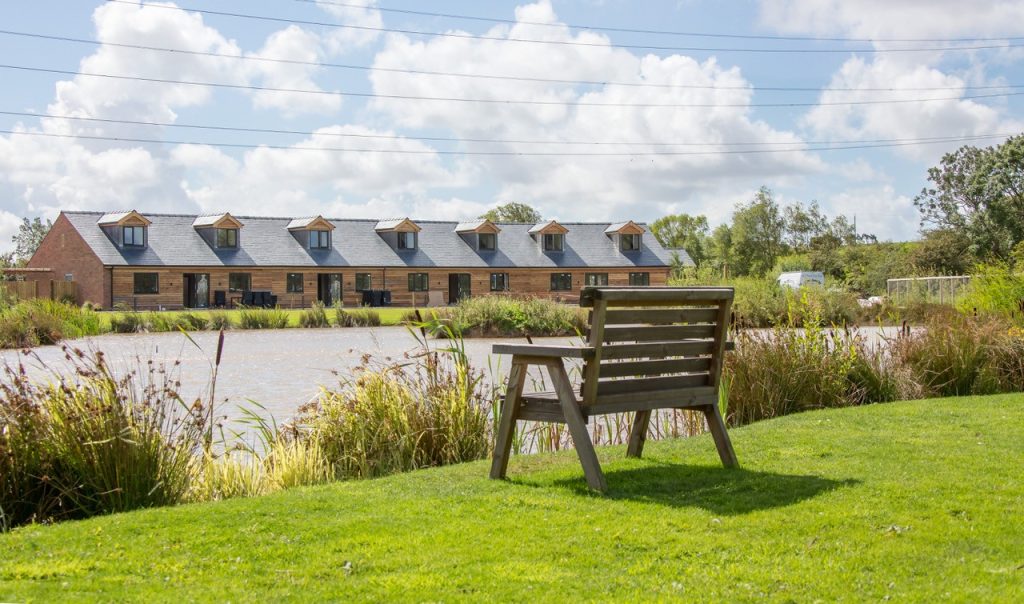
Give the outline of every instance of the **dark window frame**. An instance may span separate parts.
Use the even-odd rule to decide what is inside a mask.
[[[496,272],[494,273],[490,273],[490,291],[510,291],[509,277],[509,273],[505,272]],[[501,287],[497,287],[499,279],[501,282]]]
[[[478,251],[495,251],[497,248],[497,234],[493,233],[480,233],[478,236]],[[485,238],[490,242],[490,247],[484,245]]]
[[[147,228],[144,226],[122,226],[122,245],[125,247],[146,247],[147,232]],[[141,231],[142,236],[142,241],[138,243],[135,235]],[[131,239],[131,243],[128,242],[128,233],[132,233]]]
[[[551,273],[550,291],[572,291],[572,273]]]
[[[408,273],[408,290],[411,292],[422,292],[429,291],[429,274],[420,272],[421,273]]]
[[[542,246],[545,252],[563,252],[564,250],[565,235],[558,233],[542,234]]]
[[[252,274],[248,272],[233,272],[228,274],[228,288],[230,292],[250,291],[252,282],[251,280]],[[233,284],[234,279],[241,276],[244,276],[246,283],[246,288],[236,288]]]
[[[304,273],[286,273],[286,293],[304,293]],[[295,279],[297,276],[297,284]]]
[[[397,249],[402,250],[416,250],[418,246],[418,238],[417,233],[410,231],[397,232]],[[411,246],[408,245],[410,241],[411,239]]]
[[[215,242],[217,248],[226,249],[237,249],[239,246],[239,229],[235,228],[215,228]],[[223,242],[222,239],[222,233],[223,235]]]
[[[372,273],[355,273],[355,291],[360,292],[374,289],[372,288]],[[365,280],[365,283],[361,283],[361,280]]]
[[[608,286],[608,273],[594,272],[587,272],[584,277],[584,286],[599,287]],[[591,283],[592,280],[597,282]]]
[[[155,272],[137,272],[133,274],[133,293],[136,295],[146,295],[159,294],[159,273]],[[146,290],[145,288],[140,289],[140,277],[151,277],[153,280],[153,287],[151,291]]]
[[[629,275],[629,285],[636,287],[648,287],[650,284],[650,272],[631,272]]]
[[[309,245],[310,249],[331,249],[331,231],[327,230],[311,230],[309,233]]]
[[[620,237],[620,251],[627,252],[640,251],[642,248],[642,235],[638,234],[622,234]],[[630,245],[636,247],[628,247],[626,244],[627,241],[631,242]]]

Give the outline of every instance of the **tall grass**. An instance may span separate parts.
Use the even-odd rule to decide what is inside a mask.
[[[377,311],[369,308],[344,309],[340,307],[336,309],[336,325],[339,327],[367,327],[380,326],[382,322],[380,315]]]
[[[994,314],[1012,318],[1019,325],[1024,325],[1024,273],[1016,273],[1005,265],[982,265],[976,268],[976,272],[958,302],[957,307],[964,312],[971,313]]]
[[[101,353],[89,354],[65,347],[65,354],[73,370],[72,375],[52,373],[48,384],[30,380],[23,365],[4,367],[5,378],[0,389],[0,513],[8,527],[31,521],[85,517],[143,507],[173,504],[185,499],[195,470],[196,452],[202,440],[205,417],[200,404],[187,405],[178,394],[175,374],[153,364],[141,364],[119,377],[112,372]]]
[[[330,322],[324,306],[321,302],[314,302],[310,309],[303,310],[299,317],[299,326],[306,328],[321,328],[330,326]]]
[[[240,311],[238,326],[242,329],[282,329],[288,327],[288,313],[282,309],[276,308],[271,309],[265,308],[244,308]]]
[[[446,332],[439,326],[445,326],[453,332],[466,337],[511,336],[559,336],[574,335],[586,330],[586,314],[583,309],[541,298],[504,295],[492,295],[465,299],[453,307],[432,310],[431,330],[443,338]]]
[[[15,348],[53,344],[65,338],[77,338],[101,333],[102,325],[98,314],[89,308],[84,308],[58,301],[47,299],[33,299],[18,302],[0,309],[0,347]]]

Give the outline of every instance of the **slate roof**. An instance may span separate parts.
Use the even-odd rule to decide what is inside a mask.
[[[421,228],[417,250],[401,251],[394,250],[376,230],[377,220],[327,218],[337,227],[332,236],[333,248],[326,250],[305,249],[287,228],[292,218],[237,216],[246,225],[240,230],[238,249],[215,249],[204,240],[193,226],[196,215],[145,214],[153,223],[149,226],[148,246],[144,248],[118,248],[97,224],[102,213],[69,211],[63,213],[106,266],[257,266],[469,268],[564,268],[665,267],[671,262],[671,253],[660,246],[653,236],[644,236],[642,251],[622,253],[604,232],[609,223],[561,223],[569,230],[562,253],[544,253],[535,239],[528,234],[532,224],[499,223],[498,249],[494,251],[477,251],[455,232],[456,221],[415,221]],[[692,265],[689,256],[681,252],[683,261]]]

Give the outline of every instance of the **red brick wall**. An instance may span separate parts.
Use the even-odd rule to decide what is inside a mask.
[[[43,296],[49,296],[50,280],[64,280],[66,274],[70,273],[77,286],[77,303],[81,304],[87,301],[102,304],[105,309],[110,307],[110,271],[104,267],[99,259],[65,216],[61,213],[27,265],[30,268],[49,268],[53,272],[28,274],[25,279],[38,281],[39,293]]]

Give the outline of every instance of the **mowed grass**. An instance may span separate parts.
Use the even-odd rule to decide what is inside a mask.
[[[1016,602],[1024,598],[1024,394],[895,403],[806,413],[758,423],[731,431],[743,469],[721,469],[709,437],[649,443],[645,460],[626,460],[621,446],[598,450],[610,483],[607,497],[587,493],[574,452],[513,458],[509,482],[488,481],[486,461],[367,480],[289,491],[266,497],[148,510],[50,526],[28,526],[0,536],[0,601],[134,600],[139,601],[199,600],[544,601],[692,600],[697,601],[937,601]]]
[[[371,309],[380,315],[383,326],[401,325],[407,314],[416,310],[411,308],[389,307],[380,307]],[[288,327],[300,328],[299,318],[305,309],[281,309],[288,317]],[[169,318],[177,318],[186,314],[191,314],[207,317],[211,311],[203,310],[191,310],[187,311],[160,311],[160,314]],[[111,328],[111,318],[121,311],[101,312],[99,315],[103,332],[109,332]],[[236,326],[239,324],[241,309],[217,309],[212,312],[222,313],[230,318],[232,325]],[[333,325],[335,319],[335,313],[333,308],[328,308],[327,312]],[[346,308],[346,310],[354,310],[354,308]]]

